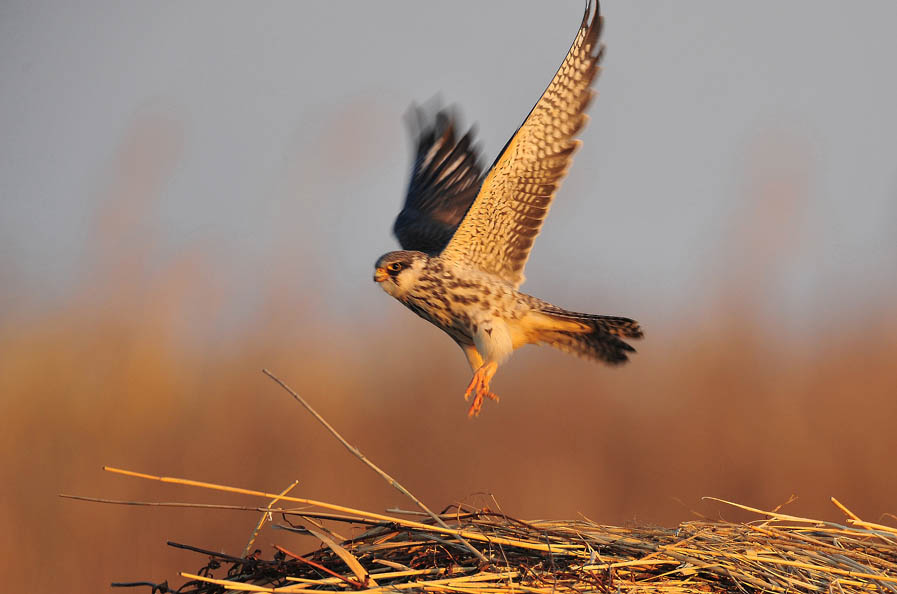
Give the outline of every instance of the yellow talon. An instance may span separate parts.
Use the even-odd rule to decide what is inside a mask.
[[[475,373],[464,394],[465,402],[469,399],[472,394],[475,396],[468,412],[468,417],[471,418],[479,415],[483,402],[485,398],[498,402],[500,398],[489,390],[489,385],[492,378],[497,370],[498,366],[495,362],[484,363]]]

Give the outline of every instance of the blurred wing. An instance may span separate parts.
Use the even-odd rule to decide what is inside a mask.
[[[494,163],[468,213],[441,255],[446,259],[462,262],[501,277],[517,288],[525,279],[523,272],[534,241],[542,226],[553,198],[572,160],[572,155],[581,142],[573,138],[588,120],[584,112],[594,94],[590,87],[597,73],[603,48],[598,42],[602,26],[597,0],[587,0],[586,11],[579,31],[564,61],[540,99]]]
[[[477,149],[472,143],[474,131],[470,130],[458,141],[455,137],[455,118],[449,110],[440,110],[432,117],[426,114],[424,109],[413,107],[407,118],[412,136],[416,142],[416,152],[410,181],[404,205],[394,224],[393,230],[403,249],[421,251],[434,256],[443,250],[473,202],[482,182],[482,166],[479,161]]]

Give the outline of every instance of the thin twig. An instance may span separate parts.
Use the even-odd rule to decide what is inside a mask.
[[[242,558],[194,546],[167,540],[166,544],[173,548],[188,550],[219,559],[221,559],[232,562],[241,563],[246,561]]]
[[[251,506],[245,506],[222,504],[214,504],[179,502],[153,502],[129,500],[117,500],[66,494],[58,494],[60,498],[86,502],[116,505],[151,507],[165,507],[244,511],[268,513],[274,513],[305,516],[307,512],[296,509],[291,509]],[[353,518],[345,521],[358,521]]]
[[[267,518],[269,521],[271,518],[271,512],[263,512],[250,537],[242,553],[242,557],[247,557],[259,534]],[[268,505],[269,508],[273,507],[283,496],[288,494],[298,483],[300,481],[296,480],[281,492],[278,497],[271,500]]]
[[[298,402],[336,438],[347,450],[382,477],[385,481],[410,499],[444,529],[450,527],[436,514],[391,476],[373,463],[356,447],[351,444],[338,432],[306,401],[286,384],[267,369],[261,371],[278,384]],[[458,540],[472,553],[485,563],[490,561],[477,549],[461,536],[457,535]]]
[[[164,594],[172,591],[167,585],[167,583],[157,584],[153,582],[145,581],[139,581],[135,582],[114,582],[110,583],[110,587],[115,588],[123,588],[146,587],[151,587],[154,594],[157,592]]]

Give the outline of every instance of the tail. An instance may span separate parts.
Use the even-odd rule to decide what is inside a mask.
[[[635,339],[642,338],[643,334],[638,323],[630,318],[577,313],[565,310],[550,305],[540,312],[550,320],[549,327],[540,330],[539,334],[540,342],[572,354],[613,365],[619,365],[628,361],[628,354],[637,352],[622,338]]]

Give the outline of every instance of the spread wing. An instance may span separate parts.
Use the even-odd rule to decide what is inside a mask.
[[[473,202],[482,183],[482,166],[479,161],[478,150],[472,143],[473,128],[457,141],[455,135],[456,119],[450,110],[440,110],[433,116],[427,110],[413,106],[407,117],[410,131],[416,143],[416,151],[409,185],[404,205],[394,224],[393,230],[403,249],[421,251],[434,256],[443,250]]]
[[[524,281],[524,268],[534,241],[542,226],[553,198],[572,160],[572,155],[581,142],[574,138],[588,120],[584,112],[594,94],[590,86],[598,71],[603,47],[598,43],[603,21],[596,0],[587,0],[585,15],[577,35],[565,59],[551,82],[522,125],[511,138],[490,170],[471,208],[441,255],[445,259],[462,262],[498,276],[517,287]]]

